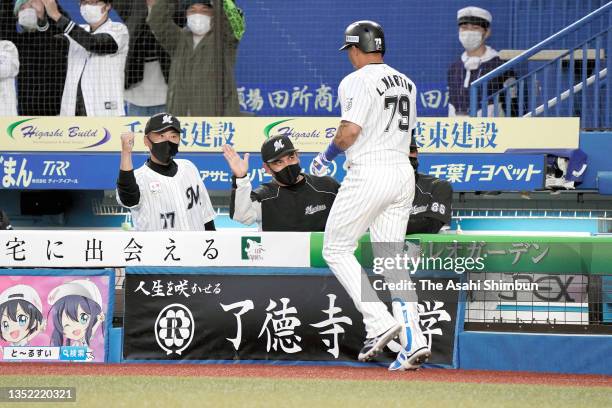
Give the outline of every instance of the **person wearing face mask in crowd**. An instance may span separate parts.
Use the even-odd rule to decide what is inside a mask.
[[[244,16],[233,0],[193,0],[184,0],[186,11],[187,25],[185,29],[180,28],[172,19],[167,0],[149,0],[152,5],[147,21],[153,33],[159,42],[171,56],[171,64],[168,85],[167,108],[178,115],[197,116],[237,116],[239,112],[239,104],[234,73],[235,62],[238,44],[244,33]],[[217,24],[215,20],[214,7],[222,7],[221,13],[216,13],[224,18]]]
[[[130,209],[135,230],[143,231],[162,230],[215,230],[214,219],[216,215],[206,188],[202,181],[199,171],[191,161],[182,159],[174,159],[178,152],[181,128],[180,121],[173,115],[166,113],[159,113],[150,118],[145,127],[144,143],[151,153],[148,159],[139,169],[133,170],[132,157],[135,136],[132,132],[121,135],[122,145],[119,176],[117,182],[117,200],[119,204]]]
[[[171,59],[169,55],[156,39],[146,21],[153,0],[113,0],[113,8],[125,23],[128,29],[130,38],[129,47],[125,70],[125,77],[124,96],[127,103],[127,116],[149,117],[157,113],[166,111],[167,84],[169,76]],[[174,21],[184,23],[184,12],[178,5],[178,0],[169,0],[169,4],[172,10],[170,14],[174,16]]]
[[[54,37],[60,30],[49,24],[42,0],[5,0],[0,2],[0,39],[9,41],[14,44],[19,55],[19,73],[16,79],[17,107],[17,114],[25,116],[54,116],[59,114],[62,91],[65,82],[67,46],[64,42]],[[12,100],[3,93],[1,97],[3,101]],[[11,112],[15,112],[11,104]],[[1,110],[8,106],[0,106]]]
[[[439,232],[444,225],[450,225],[452,213],[452,196],[453,192],[452,185],[448,181],[437,178],[428,174],[419,173],[417,170],[419,165],[418,156],[418,149],[414,137],[410,146],[409,158],[415,173],[416,188],[406,234],[426,233],[435,234]]]
[[[328,215],[340,186],[336,180],[328,176],[314,176],[303,173],[298,154],[289,137],[281,135],[266,139],[261,148],[264,171],[274,178],[271,182],[262,184],[253,192],[249,176],[249,156],[247,152],[242,159],[230,145],[223,146],[224,156],[233,174],[230,207],[230,217],[234,220],[246,225],[257,223],[262,231],[324,231]]]
[[[128,49],[129,36],[127,28],[124,24],[112,21],[109,17],[112,0],[80,0],[80,13],[87,24],[80,26],[59,12],[56,0],[42,0],[47,14],[55,26],[62,30],[69,43],[67,74],[62,99],[60,116],[121,116],[125,114],[123,96],[124,70]]]
[[[0,116],[17,116],[17,101],[15,89],[15,78],[19,71],[19,60],[18,51],[16,47],[12,42],[4,40],[0,40],[0,99],[2,102],[0,105]]]
[[[491,33],[492,15],[487,10],[477,7],[466,7],[458,11],[457,16],[459,31],[459,40],[465,50],[459,59],[452,63],[448,71],[449,104],[448,109],[449,116],[469,116],[470,94],[469,88],[471,83],[503,64],[496,50],[485,44]],[[505,74],[489,82],[488,92],[489,96],[498,91],[504,86],[513,83],[515,75],[512,71],[507,71]],[[505,110],[505,95],[501,94],[500,99],[500,105],[497,110],[500,117]],[[494,104],[489,104],[487,116],[494,116]],[[514,113],[515,100],[511,104]],[[482,116],[479,111],[478,116]]]

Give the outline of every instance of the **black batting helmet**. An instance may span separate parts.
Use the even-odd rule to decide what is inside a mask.
[[[363,52],[368,53],[379,52],[384,55],[385,51],[385,46],[384,33],[382,28],[377,22],[366,20],[351,23],[346,29],[344,35],[344,44],[339,50],[344,50],[351,46],[356,46]]]

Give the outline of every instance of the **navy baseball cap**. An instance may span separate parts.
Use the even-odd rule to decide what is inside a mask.
[[[211,0],[184,0],[183,4],[183,8],[186,9],[193,5],[197,4],[201,4],[212,8],[213,6],[213,1]]]
[[[168,113],[163,112],[155,115],[150,118],[147,123],[145,127],[145,135],[151,132],[160,132],[167,129],[171,128],[175,130],[180,133],[181,131],[180,121],[174,116]]]
[[[262,160],[266,163],[272,162],[284,156],[292,153],[297,151],[289,137],[284,135],[278,135],[268,139],[262,144],[261,151]]]

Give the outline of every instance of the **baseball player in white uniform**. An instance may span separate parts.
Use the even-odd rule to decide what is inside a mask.
[[[195,165],[189,160],[173,159],[178,152],[181,127],[178,119],[167,113],[153,115],[146,124],[144,142],[152,154],[144,165],[134,171],[131,157],[134,141],[134,133],[122,134],[122,147],[119,177],[117,181],[117,200],[119,204],[130,209],[135,230],[214,230],[215,213],[205,186]]]
[[[419,325],[416,296],[409,302],[393,294],[393,315],[374,293],[370,284],[362,285],[363,271],[354,254],[359,238],[369,229],[372,243],[403,243],[415,189],[414,171],[409,160],[410,137],[416,121],[416,86],[406,76],[382,62],[385,49],[384,33],[380,25],[371,21],[358,21],[348,26],[345,32],[345,43],[340,50],[347,50],[349,59],[356,70],[343,79],[338,90],[342,112],[342,118],[335,137],[326,150],[313,160],[311,172],[318,175],[325,174],[332,160],[343,151],[346,155],[347,172],[332,208],[325,229],[323,256],[330,268],[347,291],[362,314],[366,330],[366,341],[358,357],[362,362],[371,359],[398,335],[402,347],[395,362],[390,365],[389,370],[417,369],[431,354]]]

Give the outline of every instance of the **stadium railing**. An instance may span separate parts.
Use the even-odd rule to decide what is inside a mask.
[[[519,117],[552,116],[581,116],[581,128],[612,129],[612,88],[608,74],[612,69],[612,60],[609,56],[612,52],[612,1],[601,7],[535,45],[509,61],[473,82],[470,87],[470,115],[475,117],[480,110],[487,117],[487,106],[493,105],[493,116],[511,116],[513,109],[513,97],[516,101],[516,110]],[[517,73],[525,70],[527,66],[526,73],[518,74],[515,82],[508,82],[498,91],[488,94],[491,82],[513,69]],[[549,55],[544,62],[537,55],[542,56],[547,50]],[[559,50],[560,45],[568,48]]]

